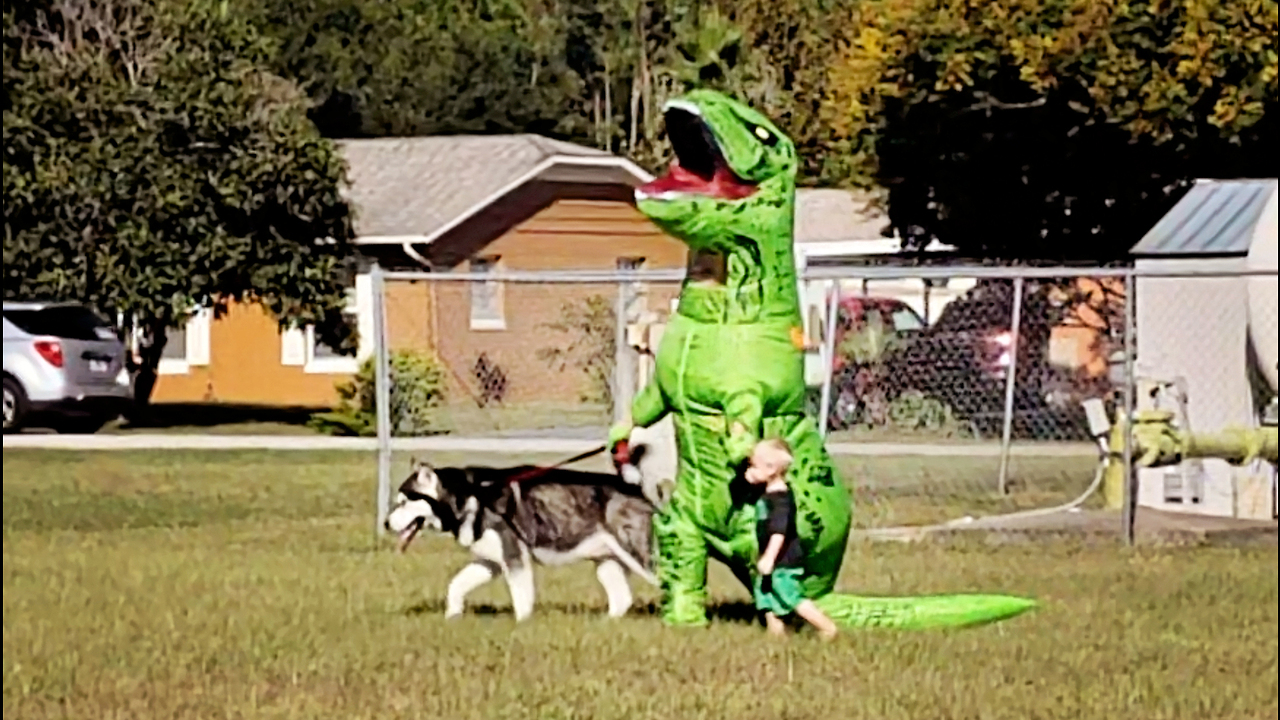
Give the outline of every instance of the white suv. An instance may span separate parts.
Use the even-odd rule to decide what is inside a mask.
[[[3,302],[3,431],[9,433],[26,426],[49,426],[60,432],[93,433],[123,412],[132,401],[132,386],[125,364],[126,350],[112,326],[87,306],[70,303],[35,303]]]

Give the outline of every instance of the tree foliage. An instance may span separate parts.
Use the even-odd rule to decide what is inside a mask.
[[[1277,94],[1276,1],[1159,0],[1118,4],[1101,0],[1022,0],[1012,3],[984,3],[971,0],[866,0],[850,15],[839,60],[832,66],[826,118],[850,144],[852,169],[859,182],[889,187],[890,220],[910,248],[937,238],[985,256],[1104,259],[1122,256],[1196,177],[1272,176],[1275,145],[1274,110]]]
[[[80,300],[108,313],[134,317],[146,337],[144,365],[154,372],[168,327],[178,326],[196,306],[223,310],[230,301],[258,301],[283,322],[314,323],[323,341],[349,351],[353,332],[342,317],[346,282],[341,270],[351,255],[349,210],[340,193],[345,171],[336,149],[306,118],[308,103],[292,84],[261,69],[274,50],[249,23],[226,11],[226,4],[145,2],[141,0],[59,0],[21,15],[5,11],[4,116],[4,294],[6,298]]]
[[[429,134],[533,132],[580,142],[623,154],[654,170],[670,153],[662,130],[661,108],[666,99],[699,85],[731,91],[766,109],[798,140],[807,160],[806,181],[840,182],[841,156],[819,116],[835,32],[829,18],[846,15],[852,0],[802,0],[693,3],[680,0],[519,0],[455,3],[438,0],[325,0],[240,2],[240,11],[280,44],[271,68],[303,87],[315,105],[311,115],[327,136],[340,137]]]

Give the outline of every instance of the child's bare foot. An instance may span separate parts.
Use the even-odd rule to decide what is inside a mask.
[[[780,637],[785,636],[786,632],[785,623],[778,617],[769,612],[766,616],[766,624],[769,634]]]

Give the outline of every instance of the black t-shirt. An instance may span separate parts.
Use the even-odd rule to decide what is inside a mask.
[[[784,538],[783,545],[774,564],[775,568],[797,568],[803,565],[803,552],[799,542],[796,521],[796,508],[793,495],[789,488],[775,492],[765,492],[758,501],[756,530],[758,542],[758,552],[763,554],[772,536],[780,533]]]

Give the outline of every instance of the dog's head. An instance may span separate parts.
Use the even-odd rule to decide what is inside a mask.
[[[385,528],[398,536],[398,551],[403,552],[423,528],[448,533],[457,532],[460,519],[454,506],[456,500],[446,488],[439,474],[428,463],[414,460],[411,472],[401,485],[385,523]]]

